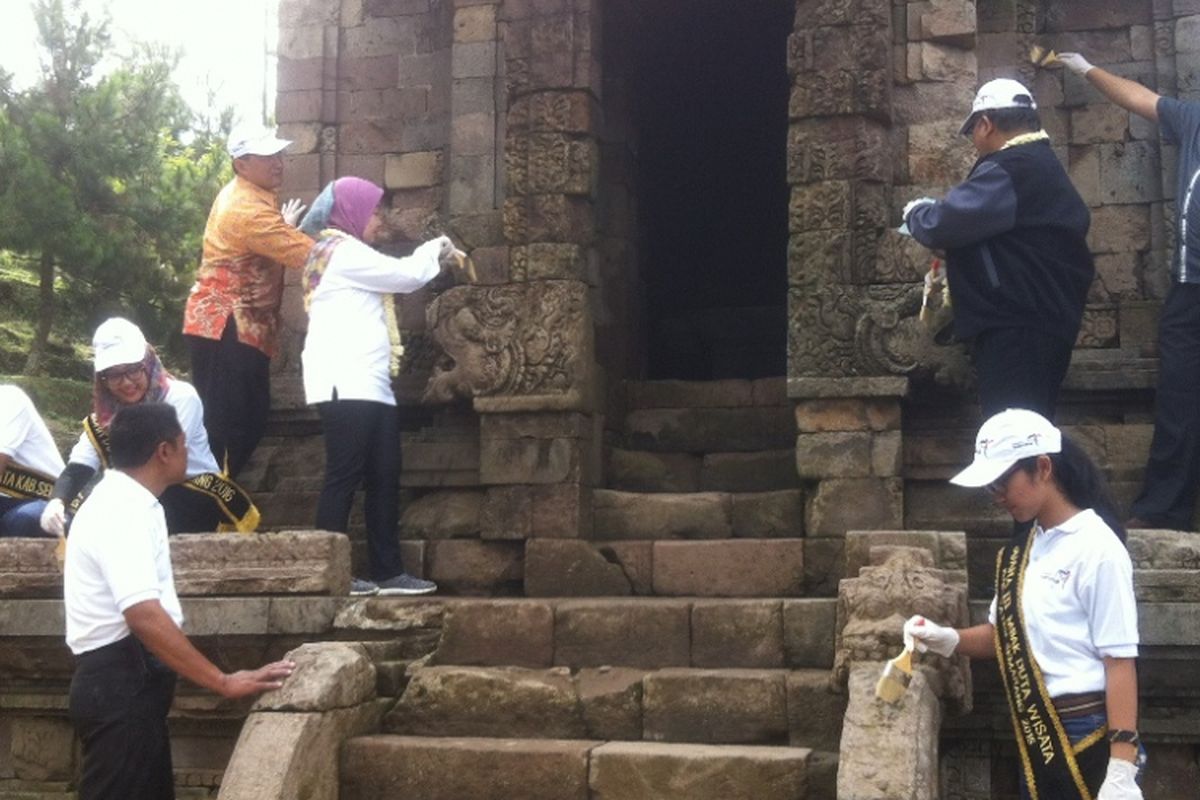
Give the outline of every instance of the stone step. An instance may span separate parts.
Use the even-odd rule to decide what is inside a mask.
[[[628,449],[662,452],[705,453],[750,452],[786,449],[795,445],[796,425],[792,408],[782,405],[726,408],[716,407],[654,408],[632,410],[625,416],[624,441]]]
[[[626,386],[626,401],[629,409],[688,408],[738,408],[788,405],[786,393],[786,378],[779,377],[754,380],[742,380],[732,379],[709,381],[664,380],[660,381],[627,381]]]
[[[518,667],[432,666],[414,670],[402,698],[384,720],[385,732],[408,735],[588,739],[721,744],[798,745],[836,751],[845,709],[845,696],[831,692],[828,670],[707,669],[673,668],[650,671],[617,667],[536,670]]]
[[[525,543],[525,592],[527,596],[616,596],[633,595],[723,597],[792,597],[805,595],[805,553],[808,542],[800,538],[774,539],[727,539],[700,541],[628,541],[606,544],[575,540],[531,539]]]
[[[767,599],[757,600],[636,598],[593,598],[589,599],[513,599],[440,601],[444,611],[440,641],[429,662],[434,665],[546,668],[633,667],[645,670],[670,667],[830,669],[833,665],[836,599]]]
[[[613,448],[609,454],[606,474],[610,487],[621,491],[680,493],[703,491],[738,492],[762,492],[800,488],[801,484],[796,467],[795,447],[783,449],[744,453],[663,453]]]
[[[807,792],[812,751],[806,748],[708,745],[507,738],[435,738],[386,735],[353,738],[342,747],[340,800],[375,800],[382,797],[402,797],[408,800],[683,800],[729,800],[734,797],[761,800],[795,800],[832,796]]]
[[[763,538],[803,536],[805,527],[805,491],[798,489],[770,492],[738,493],[714,492],[668,493],[645,493],[604,490],[593,491],[593,537],[600,540],[661,539],[723,539],[733,537]]]

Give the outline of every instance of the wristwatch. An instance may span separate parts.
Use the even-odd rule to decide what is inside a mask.
[[[1121,729],[1113,729],[1109,731],[1108,740],[1112,743],[1122,743],[1136,745],[1140,742],[1140,737],[1137,731]]]

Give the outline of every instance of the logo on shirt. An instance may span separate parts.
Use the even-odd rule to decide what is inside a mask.
[[[1049,572],[1043,573],[1042,577],[1050,583],[1059,588],[1065,586],[1071,575],[1071,570],[1065,569],[1059,569],[1052,573]]]

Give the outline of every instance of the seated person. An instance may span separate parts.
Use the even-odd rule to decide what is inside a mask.
[[[121,318],[111,318],[100,325],[93,338],[95,376],[92,413],[83,420],[83,431],[53,489],[51,498],[41,516],[42,529],[62,536],[66,525],[66,511],[98,470],[109,466],[108,426],[121,407],[148,402],[164,402],[174,407],[185,433],[188,452],[186,482],[169,487],[161,497],[169,533],[226,531],[252,532],[258,525],[259,513],[246,492],[222,474],[211,451],[203,421],[203,405],[193,386],[170,375],[136,324]]]
[[[64,469],[63,461],[47,427],[27,394],[15,385],[0,386],[0,536],[29,537],[45,536],[38,521],[54,486],[55,477]]]

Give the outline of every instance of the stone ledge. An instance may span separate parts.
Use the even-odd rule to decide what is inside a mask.
[[[906,397],[909,389],[909,379],[901,377],[837,378],[809,378],[800,377],[787,379],[787,397],[794,400],[801,399],[843,397]]]
[[[322,595],[343,596],[348,593],[350,577],[350,542],[344,534],[316,531],[289,531],[248,535],[226,534],[184,534],[170,537],[171,557],[177,591],[182,596],[213,595]],[[60,598],[62,594],[62,574],[54,553],[57,543],[55,539],[0,538],[0,597]]]

